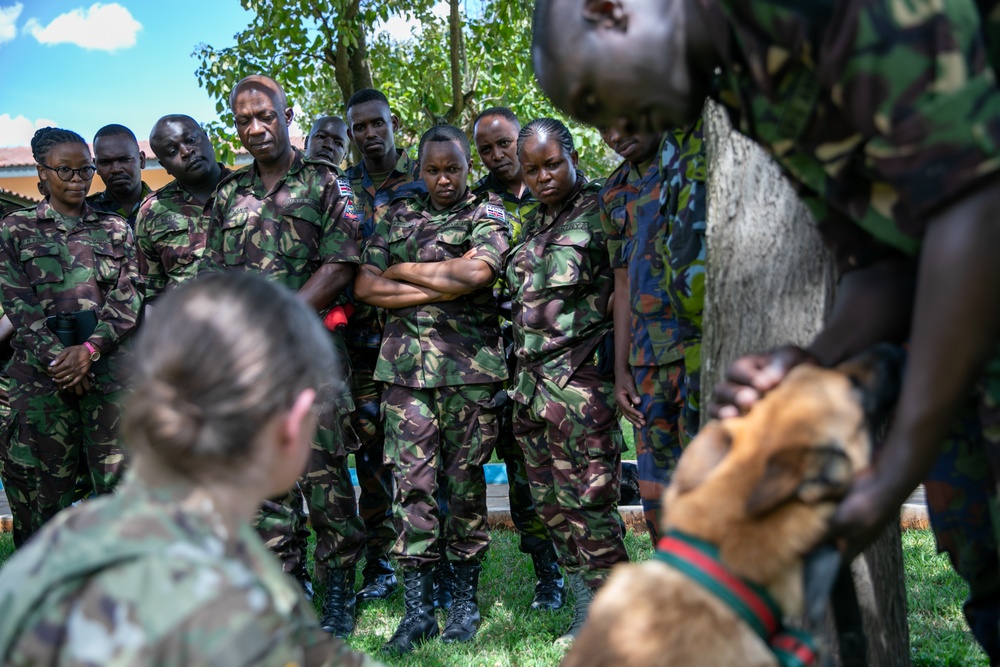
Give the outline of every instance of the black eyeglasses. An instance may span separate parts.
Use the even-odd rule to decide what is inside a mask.
[[[44,168],[56,172],[59,179],[66,182],[71,181],[74,175],[79,175],[82,180],[87,181],[91,180],[96,172],[96,167],[89,165],[76,169],[66,166],[62,166],[55,168],[42,164],[38,164]]]

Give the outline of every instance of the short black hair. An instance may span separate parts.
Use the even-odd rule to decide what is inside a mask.
[[[48,127],[44,127],[36,131],[33,136],[30,143],[33,159],[40,164],[45,164],[44,160],[49,151],[56,145],[67,143],[75,143],[87,146],[87,143],[82,136],[72,131],[60,128]]]
[[[118,124],[108,124],[98,130],[94,137],[95,143],[98,138],[113,136],[127,136],[131,138],[133,142],[139,143],[138,142],[133,132],[126,126]]]
[[[568,157],[575,149],[573,137],[567,127],[557,119],[549,118],[539,118],[532,121],[522,128],[518,135],[518,157],[520,155],[526,140],[539,134],[554,135]]]
[[[372,88],[366,88],[356,91],[349,99],[345,108],[345,113],[349,113],[350,109],[357,105],[375,101],[379,102],[385,106],[391,114],[391,107],[387,98],[382,92]]]
[[[520,130],[521,124],[514,112],[508,107],[497,106],[486,109],[478,114],[473,123],[473,130],[482,119],[493,116],[499,116],[507,120],[513,124],[516,130]]]
[[[426,143],[431,142],[457,142],[460,146],[466,160],[471,160],[471,149],[469,140],[464,131],[452,125],[435,125],[422,134],[420,139],[418,149],[418,162],[422,157],[422,152]]]

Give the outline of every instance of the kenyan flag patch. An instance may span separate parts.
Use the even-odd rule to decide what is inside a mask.
[[[487,217],[495,219],[504,222],[506,221],[506,215],[504,207],[488,204],[485,207],[485,213]]]

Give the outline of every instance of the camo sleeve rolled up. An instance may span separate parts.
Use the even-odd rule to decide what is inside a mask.
[[[452,300],[386,311],[386,320],[379,357],[374,376],[376,380],[417,388],[430,388],[461,384],[490,383],[505,379],[507,374],[500,338],[497,306],[492,287],[481,288]],[[474,249],[472,258],[484,261],[496,272],[500,270],[509,248],[509,231],[502,202],[493,193],[480,198],[468,191],[463,199],[446,211],[434,211],[426,194],[416,194],[397,199],[379,222],[366,247],[363,262],[384,272],[392,264],[407,262],[436,262],[459,258]]]
[[[134,330],[141,304],[141,290],[131,232],[124,219],[114,214],[99,213],[87,206],[80,218],[68,218],[55,211],[45,200],[34,208],[18,211],[5,218],[0,229],[0,290],[3,308],[16,330],[13,341],[14,357],[10,372],[20,380],[30,382],[37,376],[46,377],[45,368],[64,347],[46,325],[46,318],[62,312],[97,310],[98,324],[89,340],[107,354],[115,350],[119,341]]]
[[[523,372],[528,370],[563,387],[578,368],[593,357],[596,348],[612,328],[612,319],[607,309],[614,288],[613,273],[607,252],[607,238],[601,222],[600,184],[591,182],[580,176],[574,191],[564,205],[556,211],[542,210],[522,232],[522,242],[513,249],[507,268],[508,282],[511,288],[518,362],[518,375],[512,395],[523,403],[534,394],[532,373]]]
[[[217,269],[253,271],[294,290],[299,290],[324,263],[359,263],[358,228],[359,220],[349,182],[327,163],[309,160],[296,150],[292,166],[282,181],[269,192],[264,186],[254,164],[234,173],[219,185],[208,230],[206,259]]]
[[[930,217],[967,192],[995,179],[1000,165],[1000,102],[992,54],[986,45],[980,11],[989,17],[986,33],[995,36],[996,1],[911,2],[907,0],[826,0],[794,3],[777,0],[719,0],[734,35],[717,98],[731,110],[735,126],[770,152],[802,193],[821,226],[832,213],[852,220],[881,242],[914,255]]]
[[[204,205],[194,200],[175,179],[143,200],[137,215],[135,232],[139,270],[144,280],[148,298],[159,294],[169,287],[173,288],[195,277],[205,252],[206,237],[214,199],[214,195]],[[231,172],[222,165],[223,178]]]
[[[0,575],[0,650],[7,666],[57,664],[69,667],[155,664],[164,667],[198,665],[343,665],[349,667],[374,667],[374,660],[353,652],[320,628],[301,592],[247,524],[228,530],[206,495],[196,504],[182,487],[152,490],[128,477],[117,492],[61,513],[7,563]]]

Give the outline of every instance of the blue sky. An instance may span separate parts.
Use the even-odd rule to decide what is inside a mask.
[[[165,113],[185,113],[203,122],[216,118],[214,101],[198,85],[194,73],[198,62],[190,55],[200,41],[219,47],[232,45],[233,35],[248,25],[252,16],[241,8],[239,0],[117,0],[95,4],[92,0],[0,0],[0,146],[27,146],[34,128],[49,124],[72,129],[90,140],[98,128],[108,123],[121,123],[131,128],[140,139],[146,138],[154,122]]]

